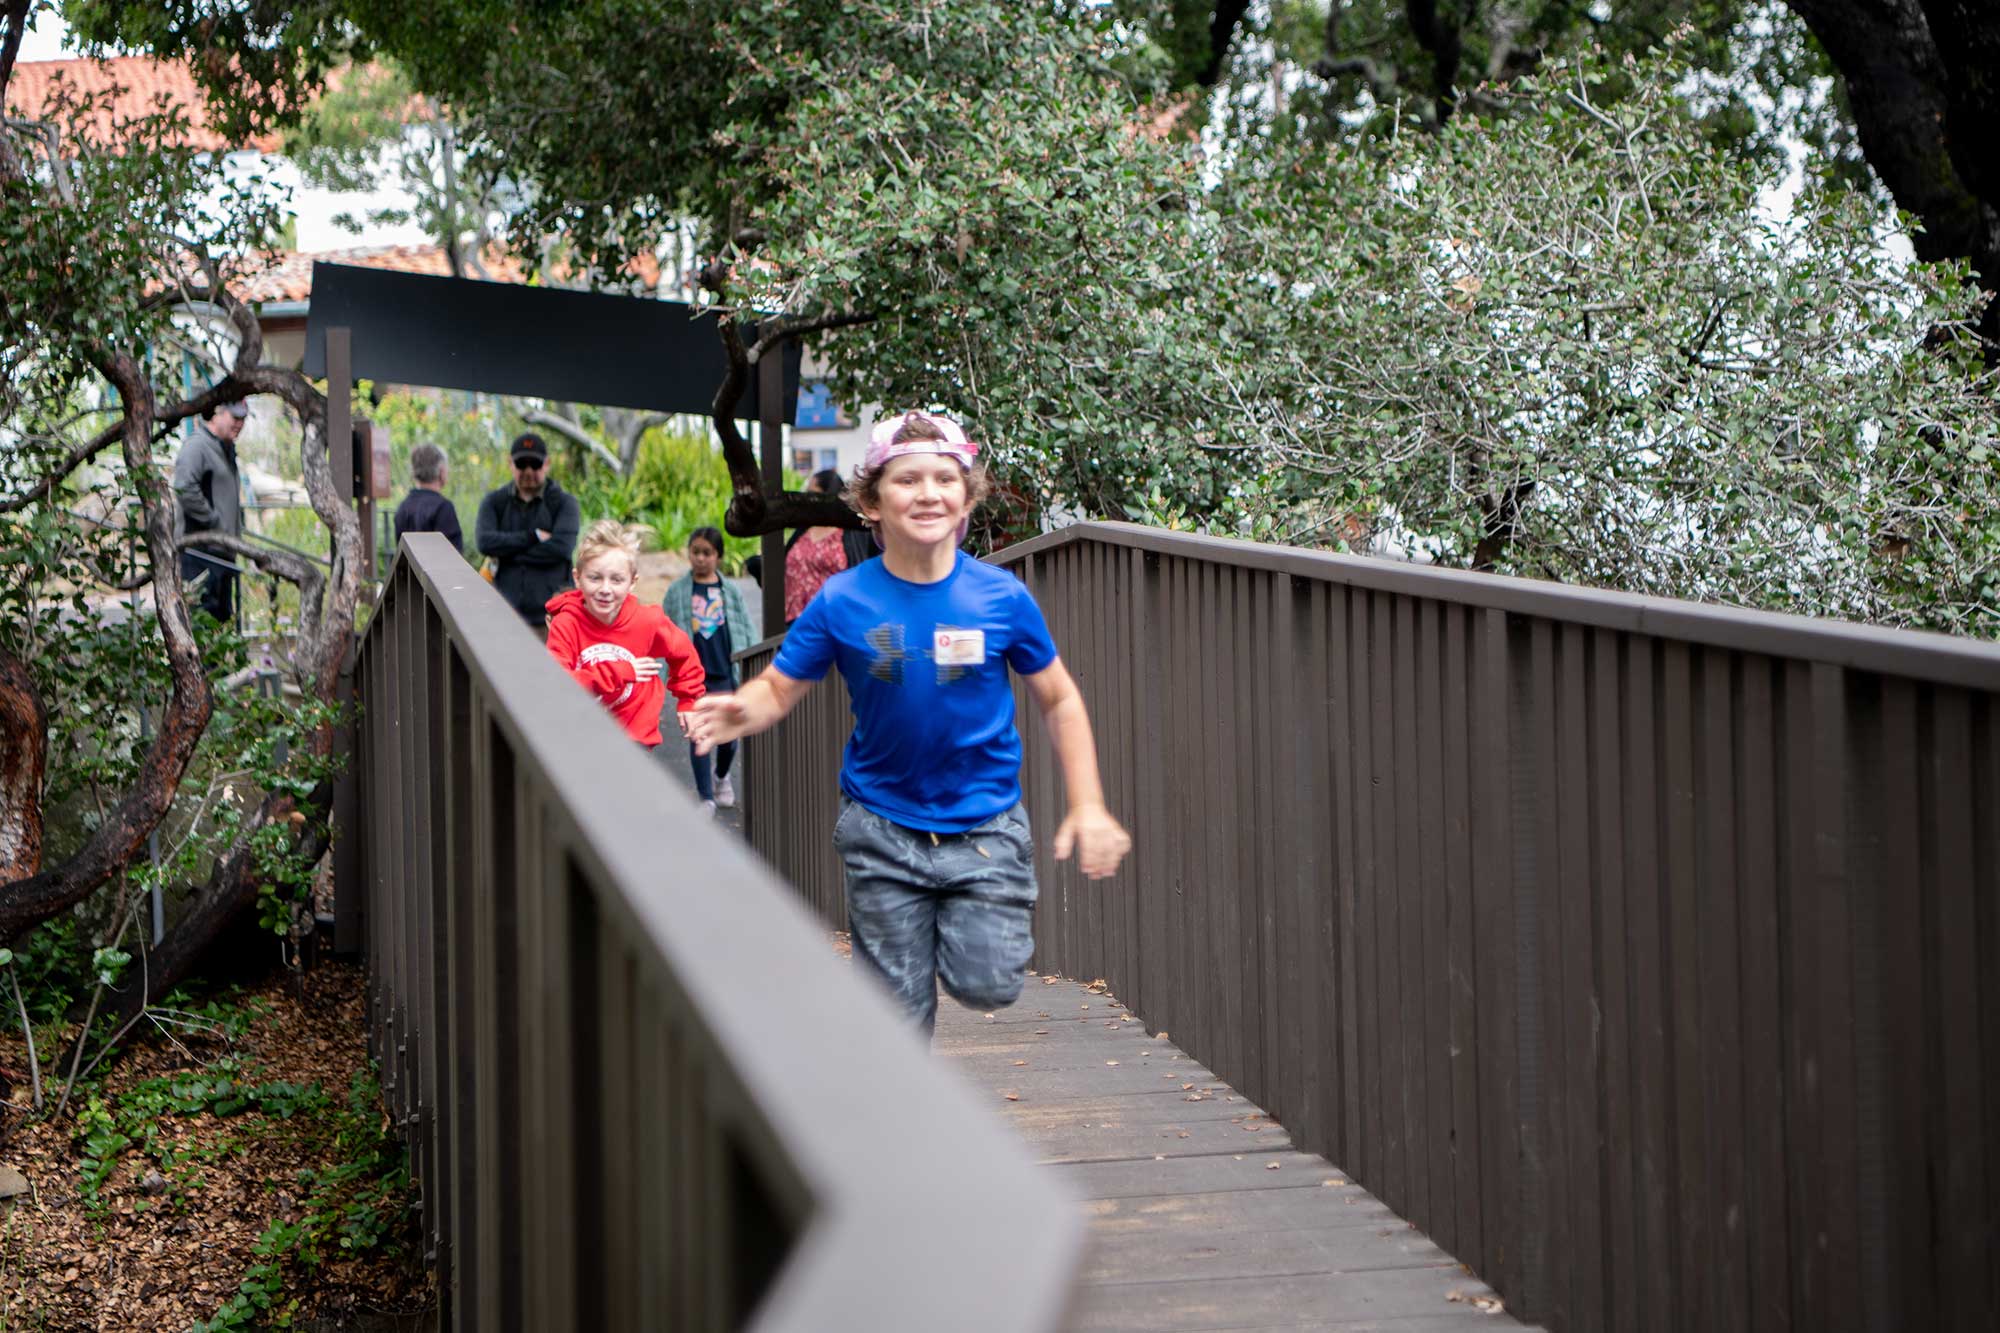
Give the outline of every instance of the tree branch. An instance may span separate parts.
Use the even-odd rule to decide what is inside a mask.
[[[2000,282],[2000,200],[1978,198],[1959,171],[1951,144],[1955,133],[1971,141],[1984,137],[1994,108],[1954,131],[1955,108],[1948,100],[1947,88],[1956,88],[1918,0],[1884,0],[1859,6],[1848,0],[1787,0],[1838,68],[1845,83],[1860,146],[1870,166],[1898,204],[1925,224],[1911,238],[1917,255],[1926,261],[1967,258],[1988,288]],[[2000,329],[2000,302],[1990,303],[1981,329],[1991,339]]]
[[[311,561],[291,552],[251,542],[241,537],[216,531],[202,531],[185,534],[181,541],[182,548],[217,550],[242,556],[263,572],[287,579],[301,588],[302,597],[311,596],[316,601],[325,579]]]
[[[580,426],[560,416],[537,409],[523,414],[522,419],[527,424],[544,426],[589,449],[619,473],[624,471],[618,456]]]
[[[42,499],[77,469],[123,437],[124,426],[122,421],[105,428],[77,447],[50,473],[25,492],[0,502],[0,514],[17,512]],[[221,404],[246,397],[249,389],[231,375],[200,394],[161,410],[156,414],[152,442],[157,444],[174,425],[192,416],[205,417]]]
[[[747,353],[748,362],[753,366],[785,339],[802,336],[809,333],[872,323],[878,317],[871,313],[847,312],[808,317],[791,317],[769,321],[764,325],[756,342]]]
[[[1248,9],[1248,0],[1223,0],[1215,6],[1210,22],[1207,58],[1202,67],[1196,74],[1196,83],[1203,88],[1213,88],[1219,79],[1238,26]]]
[[[0,27],[0,104],[4,104],[4,93],[10,80],[28,24],[29,11],[34,0],[4,0],[4,4],[0,4],[0,22],[4,22],[4,27]]]
[[[1459,14],[1440,17],[1438,0],[1406,0],[1406,15],[1413,37],[1433,57],[1432,93],[1437,109],[1437,119],[1440,124],[1449,119],[1457,103],[1457,77],[1462,55],[1462,34]]]
[[[99,354],[96,366],[120,395],[123,450],[127,473],[140,497],[147,552],[156,576],[156,614],[169,665],[173,689],[154,738],[129,789],[78,850],[59,867],[0,885],[0,940],[11,939],[22,930],[70,907],[128,864],[170,806],[212,713],[213,699],[182,596],[173,529],[177,510],[166,482],[154,468],[151,450],[154,400],[150,384],[137,357],[124,351]]]

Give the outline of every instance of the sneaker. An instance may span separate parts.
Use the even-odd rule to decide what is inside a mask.
[[[705,800],[701,802],[704,815],[709,818],[713,819],[716,815],[717,803],[713,800]]]
[[[728,776],[716,778],[714,786],[715,804],[721,807],[730,808],[736,805],[736,795],[732,781]]]

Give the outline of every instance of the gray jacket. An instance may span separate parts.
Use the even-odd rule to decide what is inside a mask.
[[[174,463],[173,483],[179,502],[181,518],[177,533],[219,531],[232,536],[241,535],[242,521],[238,468],[234,448],[219,440],[202,423],[197,423],[182,445]]]

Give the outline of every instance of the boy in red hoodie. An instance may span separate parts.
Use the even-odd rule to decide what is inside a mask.
[[[659,719],[667,688],[674,694],[683,734],[687,712],[704,693],[704,671],[690,639],[658,608],[631,596],[637,569],[638,539],[613,520],[599,520],[578,542],[574,587],[547,601],[547,650],[573,678],[592,692],[632,738],[650,749],[660,744]],[[662,658],[670,677],[662,683]]]

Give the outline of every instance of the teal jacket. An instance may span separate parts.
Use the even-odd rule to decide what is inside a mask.
[[[738,589],[725,577],[721,581],[724,597],[725,624],[729,634],[732,654],[741,652],[755,645],[745,604]],[[668,587],[663,598],[662,607],[668,617],[691,638],[695,633],[692,615],[693,576],[691,571]],[[740,684],[740,674],[732,663],[731,674],[732,685]]]

